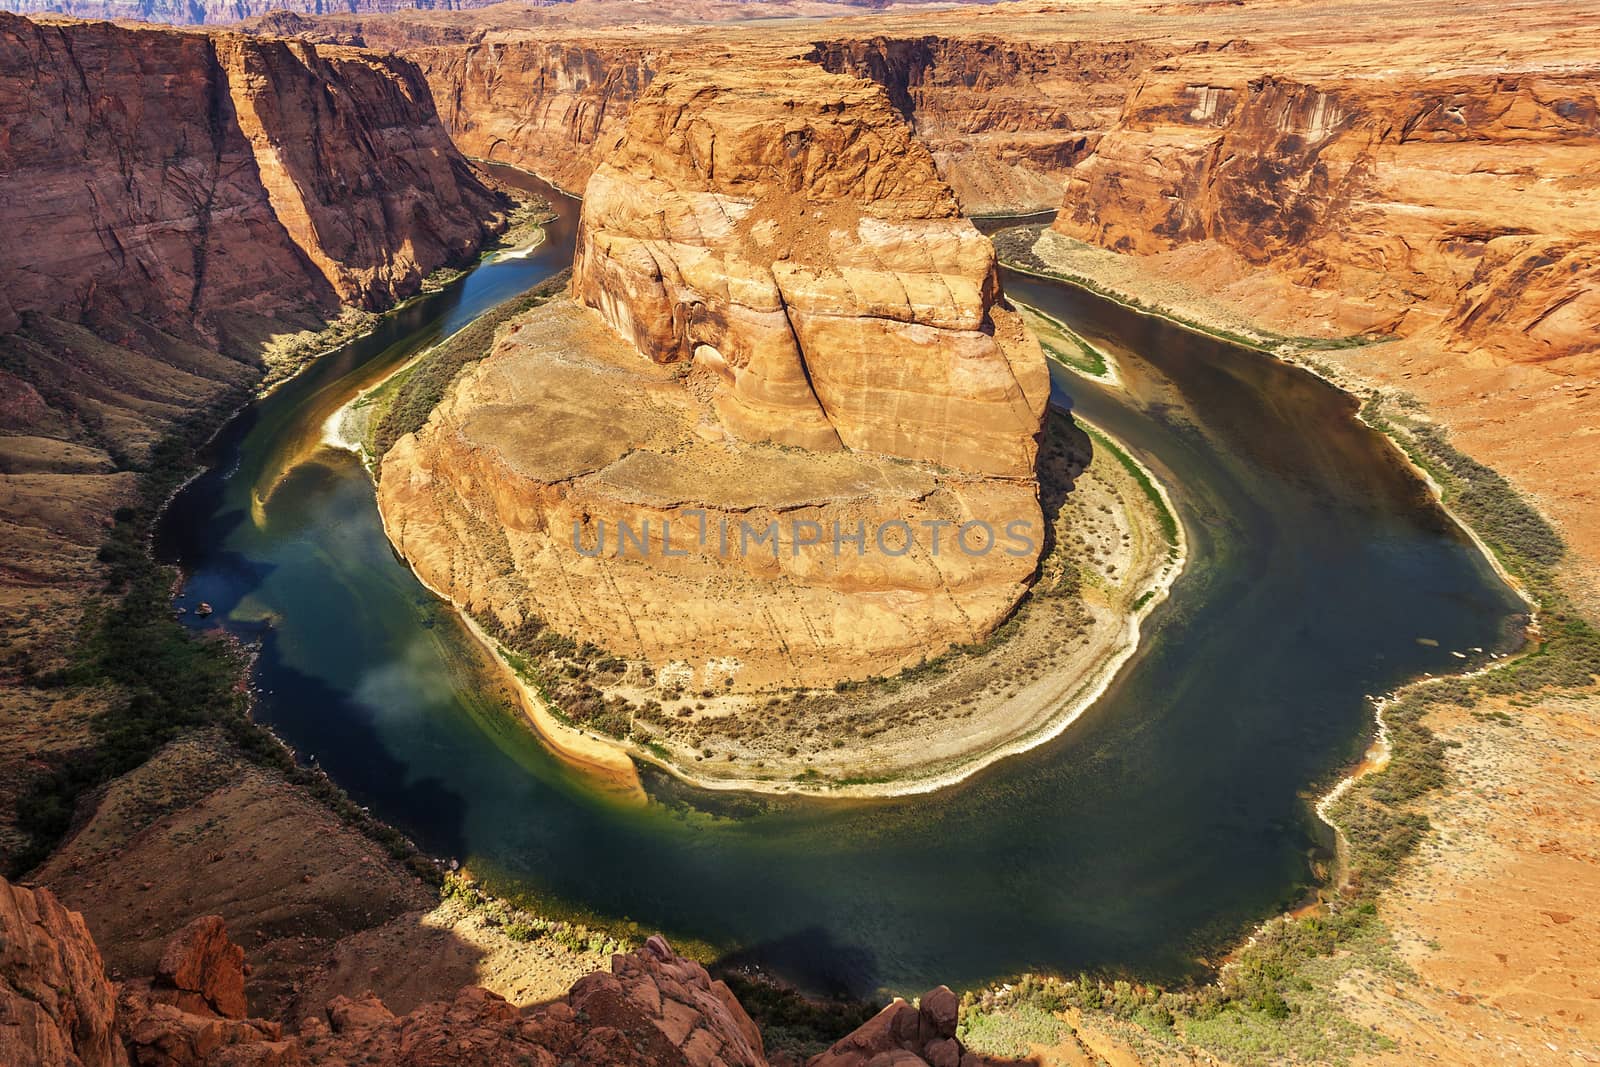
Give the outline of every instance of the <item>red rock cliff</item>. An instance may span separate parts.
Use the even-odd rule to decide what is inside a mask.
[[[427,272],[476,250],[495,218],[500,200],[475,178],[438,123],[426,82],[404,59],[251,37],[127,29],[104,24],[40,24],[0,14],[0,228],[10,240],[0,275],[10,312],[77,315],[94,305],[163,325],[191,325],[212,336],[255,315],[331,310],[339,302],[377,308],[416,291]]]

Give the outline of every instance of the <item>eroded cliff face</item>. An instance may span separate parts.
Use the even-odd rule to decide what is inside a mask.
[[[1018,601],[1044,542],[1034,466],[1049,377],[1038,345],[999,299],[994,258],[878,86],[790,60],[743,72],[660,74],[632,111],[625,135],[588,184],[570,301],[544,307],[509,330],[490,358],[462,375],[422,432],[402,438],[383,461],[379,497],[393,540],[424,580],[512,633],[532,622],[647,664],[648,683],[748,690],[884,674],[987,634]],[[968,523],[971,548],[963,552],[954,537]],[[644,536],[645,546],[623,543],[624,529]]]
[[[6,708],[0,757],[0,862],[7,864],[27,843],[14,831],[15,799],[36,779],[91,745],[90,719],[121,694],[33,684],[68,662],[83,606],[103,591],[105,568],[98,556],[114,511],[131,504],[154,445],[195,414],[247,395],[271,364],[283,373],[291,361],[268,353],[271,344],[321,327],[348,305],[378,309],[418,290],[427,272],[473,254],[504,222],[505,201],[474,176],[438,122],[425,81],[405,60],[295,42],[58,21],[42,23],[0,13],[0,384],[0,625],[9,637],[0,653],[0,701]]]
[[[1582,252],[1598,232],[1595,215],[1582,206],[1600,182],[1595,149],[1600,143],[1600,67],[1483,75],[1409,75],[1386,79],[1253,74],[1261,61],[1246,64],[1193,61],[1149,73],[1131,96],[1120,123],[1071,174],[1056,230],[1115,250],[1149,255],[1207,241],[1270,275],[1262,309],[1279,317],[1303,307],[1337,330],[1418,335],[1459,354],[1487,351],[1509,360],[1538,361],[1596,352],[1600,305],[1593,259]]]
[[[624,126],[631,105],[652,78],[661,58],[661,50],[618,41],[548,41],[520,35],[504,35],[468,45],[418,49],[406,52],[426,76],[438,103],[440,114],[457,146],[470,156],[508,163],[537,173],[562,188],[581,193],[600,156]]]
[[[1129,88],[1147,67],[1182,47],[1171,41],[1036,41],[1020,36],[930,36],[819,40],[808,57],[830,71],[850,73],[882,84],[919,139],[930,148],[940,172],[968,214],[1002,213],[1056,208],[1067,171],[1097,145],[1102,132],[1116,123]]]
[[[1451,429],[1453,444],[1507,475],[1555,520],[1591,581],[1600,571],[1600,520],[1588,433],[1595,422],[1592,388],[1600,363],[1600,267],[1592,253],[1600,226],[1600,70],[1582,36],[1530,51],[1526,38],[1481,24],[1470,40],[1419,33],[1407,52],[1387,45],[1353,48],[1337,70],[1314,68],[1299,54],[1194,57],[1149,73],[1131,96],[1121,121],[1072,172],[1055,234],[1131,254],[1150,280],[1140,286],[1156,303],[1165,280],[1286,337],[1336,338],[1362,333],[1391,343],[1333,347],[1317,357],[1373,387],[1402,391]]]
[[[739,438],[822,450],[847,448],[1010,477],[1031,478],[1046,382],[1038,351],[1013,313],[997,304],[998,280],[990,244],[965,220],[926,152],[872,84],[791,62],[753,72],[682,72],[634,106],[625,136],[589,182],[574,264],[573,292],[654,363],[689,364],[706,376],[721,424]],[[767,78],[781,88],[769,97]]]
[[[92,306],[127,313],[158,324],[194,326],[209,337],[250,316],[314,314],[345,304],[376,308],[416,291],[427,272],[475,250],[494,225],[501,201],[475,178],[440,126],[425,82],[406,61],[349,50],[240,36],[133,30],[101,24],[40,24],[0,14],[0,172],[7,178],[0,199],[0,226],[14,239],[0,275],[11,311],[77,314]]]
[[[802,57],[831,71],[877,81],[919,141],[930,149],[940,175],[967,214],[1051,209],[1058,206],[1065,174],[1116,120],[1128,89],[1148,64],[1189,46],[1179,44],[1134,42],[1034,42],[999,36],[839,36],[815,41],[774,29],[757,39],[716,34],[704,42],[682,32],[666,31],[648,47],[604,31],[581,35],[568,29],[554,38],[521,31],[492,32],[473,42],[435,47],[406,47],[404,41],[393,42],[425,72],[455,142],[468,154],[523,166],[578,192],[625,126],[630,108],[658,70],[698,65],[719,72],[769,62],[774,55]],[[322,32],[335,33],[341,22],[329,21]]]

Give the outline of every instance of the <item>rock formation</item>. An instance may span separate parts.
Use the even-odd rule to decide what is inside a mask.
[[[57,1067],[342,1067],[354,1064],[404,1064],[408,1067],[519,1067],[523,1065],[586,1067],[767,1067],[761,1033],[725,983],[711,978],[700,964],[680,957],[657,935],[636,951],[613,956],[611,973],[595,972],[579,980],[563,999],[519,1009],[484,988],[470,986],[399,1016],[375,996],[335,997],[321,1013],[298,1020],[292,1033],[279,1021],[248,1017],[245,1001],[246,962],[216,916],[199,916],[170,940],[155,977],[113,984],[81,916],[64,908],[49,890],[18,887],[0,878],[0,1063]],[[899,1000],[811,1063],[816,1067],[859,1067],[890,1051],[900,1067],[956,1067],[964,1052],[955,1038],[957,1000],[942,986],[923,996],[920,1011]]]
[[[512,632],[531,620],[645,663],[662,683],[743,688],[822,683],[898,670],[952,645],[981,640],[1017,602],[1032,574],[1043,536],[1033,464],[1049,382],[1040,349],[1000,300],[992,251],[967,220],[879,86],[791,60],[746,72],[660,74],[632,111],[626,133],[589,183],[572,288],[576,302],[547,306],[513,327],[490,358],[463,374],[422,432],[402,438],[384,460],[379,495],[394,543],[428,583]]]
[[[622,132],[633,103],[658,70],[697,65],[720,71],[788,52],[825,68],[878,82],[918,139],[930,149],[939,172],[967,214],[1054,208],[1068,170],[1114,125],[1129,87],[1146,67],[1182,47],[1172,43],[1023,40],[986,34],[853,36],[846,32],[814,39],[768,30],[760,41],[722,36],[708,42],[672,37],[642,47],[635,38],[559,27],[537,33],[508,29],[430,48],[446,28],[432,22],[308,19],[296,32],[337,41],[361,33],[369,45],[380,39],[418,64],[432,87],[444,121],[459,146],[470,155],[508,162],[544,175],[563,187],[580,191],[616,136]],[[718,54],[736,57],[719,64]]]
[[[112,309],[163,326],[196,324],[213,337],[286,312],[328,312],[341,303],[374,308],[415,292],[430,270],[473,253],[493,226],[502,201],[476,179],[439,125],[426,84],[412,65],[394,57],[230,34],[208,35],[79,24],[39,24],[0,13],[0,170],[7,178],[0,200],[0,225],[13,241],[0,273],[9,313],[81,314],[86,308]]]
[[[736,436],[823,451],[843,447],[1010,477],[1031,477],[1046,379],[1041,361],[1012,313],[996,306],[998,282],[989,243],[960,215],[952,194],[878,87],[796,63],[746,72],[697,70],[667,77],[634,107],[625,136],[589,181],[574,266],[574,294],[656,364],[689,364],[715,380],[713,402],[723,426]]]
[[[1276,299],[1318,309],[1345,330],[1413,334],[1432,327],[1435,341],[1463,354],[1488,350],[1514,360],[1542,360],[1597,347],[1591,328],[1600,318],[1594,263],[1581,251],[1595,235],[1595,219],[1579,207],[1572,190],[1594,180],[1592,162],[1600,135],[1600,69],[1539,71],[1492,78],[1446,72],[1373,81],[1364,77],[1267,75],[1263,58],[1212,57],[1149,73],[1130,98],[1120,123],[1072,173],[1056,230],[1118,251],[1151,254],[1208,241],[1280,279]]]
[[[0,1062],[8,1064],[60,1064],[75,1067],[119,1067],[128,1061],[115,1032],[116,991],[105,974],[104,963],[80,915],[65,909],[49,891],[20,888],[0,878]]]
[[[516,35],[466,45],[414,49],[407,53],[426,77],[439,104],[441,117],[458,147],[471,156],[508,163],[535,171],[563,189],[581,192],[606,145],[622,130],[632,103],[654,75],[661,52],[629,41],[556,41]]]
[[[1103,131],[1115,124],[1128,90],[1146,68],[1180,48],[1176,42],[1048,40],[1025,35],[919,35],[819,40],[808,57],[831,71],[849,73],[879,82],[933,156],[940,172],[968,214],[1005,213],[1055,207],[1069,169],[1096,145]]]
[[[1369,382],[1406,390],[1454,430],[1454,443],[1510,477],[1558,521],[1570,545],[1600,574],[1600,517],[1584,435],[1595,420],[1587,386],[1600,366],[1600,268],[1591,252],[1600,230],[1592,205],[1600,191],[1600,73],[1593,29],[1557,40],[1499,24],[1485,11],[1476,23],[1417,31],[1402,44],[1390,44],[1383,29],[1360,24],[1332,62],[1270,47],[1193,55],[1151,70],[1130,96],[1120,121],[1071,172],[1055,233],[1137,256],[1154,286],[1169,277],[1237,315],[1289,337],[1336,337],[1362,333],[1397,343],[1336,349],[1327,356]],[[1526,428],[1537,423],[1546,430],[1538,448],[1529,448]]]
[[[869,1021],[837,1042],[825,1052],[809,1061],[808,1067],[955,1067],[977,1063],[977,1057],[967,1056],[956,1036],[960,1001],[948,987],[940,986],[922,995],[917,1007],[897,998]]]

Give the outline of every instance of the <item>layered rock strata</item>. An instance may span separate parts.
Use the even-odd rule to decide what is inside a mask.
[[[1192,61],[1148,74],[1128,101],[1122,120],[1071,174],[1056,230],[1119,251],[1150,255],[1201,242],[1215,242],[1251,267],[1267,267],[1347,330],[1413,333],[1434,326],[1437,341],[1461,353],[1486,349],[1513,359],[1540,360],[1596,346],[1591,328],[1600,316],[1593,260],[1581,253],[1600,230],[1576,195],[1600,181],[1593,162],[1600,139],[1600,69],[1535,71],[1487,79],[1477,74],[1414,75],[1374,85],[1367,77],[1260,75],[1261,62]]]
[[[474,252],[494,225],[503,202],[474,176],[439,124],[426,82],[408,61],[358,51],[235,35],[125,29],[105,24],[40,24],[0,13],[0,225],[12,240],[0,274],[10,328],[23,311],[77,315],[89,308],[132,314],[161,325],[223,326],[295,312],[327,312],[341,303],[373,308],[415,292],[429,271]]]
[[[797,62],[745,73],[661,75],[633,110],[626,134],[589,184],[570,301],[541,309],[506,333],[490,357],[461,376],[422,432],[402,438],[383,461],[379,495],[393,541],[427,583],[512,632],[531,620],[645,663],[664,683],[741,688],[819,684],[889,672],[986,635],[1012,608],[1030,580],[1044,538],[1034,467],[1049,378],[1037,344],[1000,300],[993,257],[878,86]]]
[[[1103,131],[1115,125],[1129,88],[1148,67],[1185,47],[1176,41],[1129,40],[1125,41],[1041,40],[1022,34],[843,37],[818,41],[808,57],[831,71],[849,73],[879,82],[931,153],[940,172],[968,214],[1008,213],[1057,207],[1067,174],[1097,143]]]
[[[441,117],[458,147],[471,156],[512,164],[538,173],[561,188],[581,192],[599,159],[624,127],[630,107],[651,80],[662,58],[660,49],[620,40],[546,40],[524,35],[498,35],[487,40],[462,45],[411,49],[406,52],[427,78],[439,106]]]
[[[1600,364],[1600,269],[1591,251],[1600,236],[1600,218],[1592,208],[1600,189],[1600,69],[1593,60],[1595,33],[1586,28],[1546,49],[1479,23],[1475,35],[1418,33],[1403,49],[1380,42],[1351,47],[1336,66],[1278,50],[1191,57],[1149,72],[1131,95],[1120,122],[1072,172],[1052,237],[1129,253],[1147,273],[1144,298],[1179,306],[1186,296],[1161,297],[1164,278],[1233,314],[1292,340],[1363,334],[1395,343],[1364,346],[1312,343],[1368,383],[1405,390],[1455,431],[1454,442],[1537,496],[1594,576],[1600,573],[1600,518],[1586,435],[1595,422],[1591,388]],[[1538,448],[1528,447],[1530,419],[1546,429]]]
[[[531,169],[572,190],[580,190],[626,124],[630,109],[658,70],[694,65],[720,71],[765,62],[773,54],[800,55],[832,72],[849,74],[882,84],[895,108],[931,153],[940,175],[968,214],[1048,209],[1057,206],[1066,174],[1116,121],[1129,88],[1149,65],[1189,46],[1173,42],[1028,40],[990,34],[856,36],[854,26],[814,40],[772,29],[759,41],[722,35],[707,44],[673,32],[647,46],[604,32],[498,30],[454,44],[427,48],[440,29],[431,24],[326,19],[313,21],[301,32],[336,40],[353,32],[389,42],[424,70],[454,140],[466,153]]]

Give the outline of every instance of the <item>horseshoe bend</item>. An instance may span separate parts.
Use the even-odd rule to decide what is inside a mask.
[[[392,541],[425,582],[482,621],[520,661],[525,678],[562,721],[609,737],[698,780],[770,788],[897,788],[972,765],[1078,709],[1069,699],[1130,644],[1127,595],[1084,601],[1059,564],[1079,500],[1116,503],[1114,551],[1129,590],[1177,569],[1151,545],[1151,505],[1100,464],[1071,507],[1064,505],[1089,458],[1085,437],[1063,413],[1047,419],[1049,377],[1043,350],[1001,293],[995,258],[879,85],[800,61],[772,60],[740,73],[664,70],[633,106],[626,128],[586,185],[569,292],[504,325],[489,356],[462,373],[424,425],[397,440],[379,464],[379,500]],[[985,648],[1009,619],[1031,655],[1049,644],[1050,698],[1039,708],[1041,672],[1015,679],[1014,654]],[[1056,600],[1049,618],[1079,636],[1045,638],[1038,610],[1017,611],[1030,592]],[[1040,586],[1042,553],[1056,557]]]
[[[1366,1067],[1600,1062],[1600,741],[1599,272],[1600,12],[1593,0],[1010,0],[505,0],[0,0],[0,1067],[524,1067]]]

